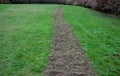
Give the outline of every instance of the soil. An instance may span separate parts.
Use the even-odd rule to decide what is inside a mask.
[[[81,47],[79,42],[75,36],[72,29],[71,25],[68,24],[65,20],[63,11],[62,7],[59,7],[55,14],[54,21],[54,31],[53,42],[51,52],[51,54],[48,65],[45,71],[45,75],[48,76],[96,76],[96,75],[91,65],[91,63],[86,55],[84,51]]]

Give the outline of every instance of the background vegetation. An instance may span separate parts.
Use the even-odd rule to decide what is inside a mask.
[[[120,15],[120,0],[0,0],[0,3],[50,3],[48,4],[52,3],[56,4],[54,3],[63,4],[67,4],[78,5],[88,7],[90,7],[94,9],[104,11],[109,13],[113,13],[117,15]]]

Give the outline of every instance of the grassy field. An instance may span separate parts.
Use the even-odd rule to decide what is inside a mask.
[[[108,15],[89,9],[77,6],[62,6],[64,7],[64,11],[66,19],[72,26],[75,34],[79,40],[84,49],[92,62],[94,67],[95,68],[97,73],[101,76],[119,76],[120,74],[120,19],[112,17]]]
[[[49,55],[50,55],[50,51],[51,41],[53,33],[53,26],[52,28],[54,15],[57,5],[39,5],[35,4],[25,5],[2,5],[1,3],[0,8],[0,76],[44,76],[43,72],[48,61]],[[75,6],[67,6],[63,5],[65,15],[66,19],[72,26],[75,34],[92,62],[96,72],[101,76],[119,76],[120,72],[120,19],[112,17],[108,15],[95,11],[86,8]]]
[[[0,76],[43,76],[43,72],[48,61],[48,59],[50,52],[51,41],[53,32],[53,28],[52,27],[53,23],[53,19],[54,13],[56,9],[56,5],[33,5],[35,4],[29,5],[2,5],[1,3],[0,8]]]

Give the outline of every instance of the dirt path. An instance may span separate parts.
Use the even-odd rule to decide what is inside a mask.
[[[54,20],[54,33],[52,49],[51,51],[52,51],[49,63],[45,71],[46,76],[95,76],[95,75],[88,59],[85,53],[80,46],[79,41],[78,41],[73,33],[71,26],[65,22],[64,16],[63,12],[62,7],[59,7],[57,11],[56,12]]]

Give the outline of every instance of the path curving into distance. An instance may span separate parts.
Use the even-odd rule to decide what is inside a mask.
[[[62,7],[59,7],[56,12],[55,14],[54,21],[54,31],[53,42],[52,46],[50,59],[47,67],[45,71],[45,76],[96,76],[95,71],[94,73],[92,66],[91,68],[91,64],[85,53],[82,49],[79,42],[75,36],[73,32],[72,28],[65,20],[63,11]]]

